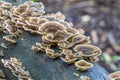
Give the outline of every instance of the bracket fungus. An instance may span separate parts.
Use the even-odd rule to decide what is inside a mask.
[[[22,68],[22,64],[18,59],[14,58],[10,58],[10,60],[8,59],[9,60],[3,59],[1,59],[1,60],[5,67],[9,68],[12,72],[14,76],[18,77],[18,79],[23,80],[32,80],[30,75],[29,71],[25,71],[23,67]]]
[[[62,24],[59,23],[55,21],[50,21],[42,24],[41,23],[41,27],[40,25],[39,30],[42,34],[53,33],[53,34],[57,32],[59,30],[63,30],[67,28]]]
[[[39,23],[39,24],[36,30],[38,30],[40,34],[41,36],[42,34],[42,42],[37,42],[36,45],[31,48],[34,50],[35,48],[35,51],[40,51],[38,50],[45,52],[48,57],[53,58],[59,58],[64,62],[68,63],[69,64],[76,63],[75,66],[77,63],[75,62],[82,59],[85,66],[81,66],[84,67],[86,67],[85,69],[83,68],[83,70],[79,69],[82,71],[86,70],[92,67],[93,67],[93,63],[99,60],[98,57],[101,53],[101,50],[97,47],[93,45],[90,44],[90,38],[89,36],[85,36],[84,33],[85,33],[83,29],[78,29],[74,28],[74,26],[72,22],[68,22],[65,20],[65,16],[61,13],[59,12],[55,14],[46,14],[40,17],[40,19],[36,20],[38,19],[32,19],[36,21],[35,22]],[[53,48],[50,47],[53,45],[55,45],[55,47]],[[29,23],[30,18],[27,23],[27,24],[31,24]],[[34,21],[33,24],[35,24]],[[86,66],[87,64],[87,67]],[[33,48],[34,47],[34,49]]]
[[[5,35],[7,36],[3,36],[3,40],[4,39],[9,42],[13,43],[17,43],[17,41],[15,40],[13,35]]]
[[[60,57],[62,61],[67,62],[65,63],[71,64],[75,62],[75,61],[79,59],[73,54],[71,50],[63,50],[63,52],[61,53],[63,53],[61,57]]]
[[[3,0],[1,7],[4,8],[8,9],[12,7],[12,4],[8,2],[4,2]]]
[[[84,60],[80,60],[75,62],[75,66],[76,66],[78,70],[85,71],[93,67],[93,64],[88,62]]]
[[[6,40],[12,43],[16,43],[16,41],[17,40],[13,39],[19,37],[20,30],[22,30],[29,31],[29,32],[41,35],[40,40],[42,39],[42,41],[36,42],[35,46],[33,46],[30,48],[38,52],[41,51],[43,51],[48,57],[53,58],[59,58],[64,62],[68,63],[69,64],[75,63],[75,67],[76,66],[82,71],[86,70],[92,67],[93,67],[93,63],[99,60],[98,57],[101,53],[101,52],[100,48],[90,44],[90,38],[89,36],[85,36],[84,31],[82,28],[78,29],[74,28],[74,26],[72,22],[67,22],[65,19],[67,18],[60,12],[58,12],[54,14],[43,14],[45,13],[44,9],[44,5],[40,2],[36,2],[28,1],[24,3],[17,6],[12,5],[11,3],[5,2],[0,2],[1,6],[0,4],[0,30],[6,34],[10,34],[9,35],[2,37]],[[30,76],[29,73],[22,68],[22,65],[16,65],[16,63],[19,63],[19,59],[18,61],[16,58],[12,58],[9,60],[2,59],[2,61],[6,67],[10,68],[16,76],[22,78],[25,76],[25,79],[27,76],[27,79],[31,77]]]
[[[97,47],[92,45],[86,44],[82,44],[84,45],[77,45],[74,47],[74,51],[78,53],[79,53],[80,56],[86,57],[97,56],[101,55],[101,51],[100,48]]]
[[[25,29],[23,30],[28,31],[32,33],[39,34],[40,34],[38,30],[38,28],[42,21],[40,20],[42,15],[45,13],[44,9],[44,5],[40,2],[36,2],[28,1],[24,3],[17,6],[15,6],[8,2],[0,1],[0,23],[3,23],[0,26],[0,30],[2,30],[2,32],[9,34],[13,36],[19,36],[19,33],[20,29]],[[11,39],[7,39],[9,38],[5,37],[5,40],[9,41],[13,43],[16,43]]]
[[[56,58],[60,56],[60,53],[59,52],[55,52],[53,49],[47,48],[46,50],[46,54],[51,58]]]
[[[47,48],[50,48],[51,44],[40,43],[36,42],[36,46],[39,48],[40,48],[41,51],[45,52]]]
[[[110,74],[109,75],[110,80],[120,80],[120,71],[115,71],[117,72],[114,72]]]

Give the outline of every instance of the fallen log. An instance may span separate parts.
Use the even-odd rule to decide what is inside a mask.
[[[30,33],[26,32],[24,33],[17,38],[18,43],[16,44],[12,44],[3,40],[2,36],[3,36],[1,32],[0,39],[1,40],[0,42],[5,42],[8,47],[6,50],[5,48],[3,49],[4,53],[4,57],[0,57],[6,59],[7,59],[11,57],[15,57],[20,60],[23,64],[24,67],[25,65],[26,70],[28,70],[30,72],[32,79],[37,80],[79,80],[80,78],[80,76],[87,76],[90,77],[91,80],[109,80],[108,77],[108,72],[105,70],[100,66],[96,63],[95,62],[94,67],[85,72],[78,71],[74,65],[70,65],[65,63],[59,59],[54,59],[48,58],[46,54],[39,54],[43,52],[41,52],[37,53],[32,50],[31,51],[31,46],[35,44],[36,41],[40,41],[40,35],[31,35]],[[5,73],[6,77],[7,80],[16,80],[18,79],[14,77],[9,69],[5,68],[1,62],[0,63],[0,67],[3,71]],[[75,76],[74,73],[80,74],[79,75],[79,76]]]

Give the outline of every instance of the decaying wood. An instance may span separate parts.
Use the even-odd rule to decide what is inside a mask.
[[[97,80],[109,80],[108,77],[108,73],[101,67],[95,63],[93,68],[92,68],[89,70],[85,72],[77,71],[75,66],[74,65],[70,65],[63,62],[59,59],[54,59],[48,58],[45,54],[41,54],[35,53],[32,49],[31,51],[31,46],[35,44],[36,41],[41,41],[40,38],[42,36],[38,35],[34,35],[34,36],[31,34],[27,32],[24,32],[26,33],[22,33],[24,34],[22,35],[17,39],[18,43],[16,44],[11,44],[7,42],[6,43],[5,41],[6,45],[10,45],[6,51],[6,49],[2,49],[4,50],[4,56],[5,54],[4,58],[6,59],[11,57],[15,57],[19,59],[20,59],[20,60],[26,68],[31,74],[31,77],[35,80],[49,80],[47,79],[52,80],[79,80],[79,79],[81,75],[90,77],[91,80],[96,80],[97,77]],[[5,69],[3,69],[6,75],[6,78],[9,80],[17,80],[17,78],[16,78],[12,75],[11,71],[5,68],[4,67],[0,61],[0,63],[1,67]],[[73,73],[78,73],[79,75],[77,78]],[[1,36],[3,35],[0,35],[0,39],[3,40]],[[24,40],[20,40],[23,38],[24,38]],[[40,53],[42,53],[41,51]]]

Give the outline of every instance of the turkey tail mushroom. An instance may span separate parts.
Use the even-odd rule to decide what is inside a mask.
[[[115,71],[117,72],[114,72],[110,74],[109,75],[110,80],[119,80],[120,78],[120,71]]]
[[[60,22],[52,21],[48,21],[50,22],[43,23],[39,28],[40,33],[43,34],[51,33],[55,33],[59,30],[63,30],[67,28],[62,24],[58,23]]]
[[[93,67],[93,64],[88,62],[84,60],[80,60],[75,62],[75,66],[76,66],[78,70],[85,71]]]
[[[79,55],[84,57],[97,56],[101,55],[101,51],[100,48],[92,45],[86,44],[82,44],[84,45],[77,45],[74,47],[74,51],[78,53],[79,53]]]
[[[18,79],[23,80],[32,80],[29,72],[24,70],[23,66],[22,68],[22,63],[20,62],[21,61],[15,58],[10,58],[10,60],[8,59],[9,60],[3,59],[1,60],[5,67],[9,68],[12,72],[14,76],[18,77]]]

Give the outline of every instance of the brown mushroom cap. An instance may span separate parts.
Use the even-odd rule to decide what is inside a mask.
[[[38,31],[38,26],[34,25],[26,25],[22,27],[25,29],[23,30],[28,31],[32,33],[39,34],[41,33]]]
[[[79,53],[79,55],[84,57],[97,56],[101,55],[101,51],[100,48],[89,44],[84,44],[82,45],[77,45],[74,47],[74,51],[78,53]]]
[[[55,34],[49,33],[45,35],[42,36],[42,40],[45,42],[52,43],[57,43],[67,41],[67,39],[73,34],[68,33],[67,31],[63,30],[60,31],[59,29]]]
[[[84,71],[85,71],[93,67],[93,64],[88,62],[84,60],[78,60],[80,61],[76,61],[75,64],[75,65],[79,70]]]
[[[69,27],[68,26],[67,31],[74,34],[79,34],[79,32],[76,28]]]
[[[91,43],[90,38],[91,37],[86,36],[84,40],[79,43],[80,44],[87,44]]]
[[[14,36],[10,35],[6,35],[8,36],[3,36],[3,40],[4,39],[9,42],[13,43],[17,43],[17,41],[15,41]]]
[[[72,36],[73,35],[65,30],[58,30],[54,35],[54,40],[63,41],[67,41],[68,38]]]
[[[99,61],[99,58],[94,56],[93,57],[89,57],[91,63],[93,63]]]
[[[75,45],[73,44],[75,43],[71,43],[66,41],[67,42],[60,42],[57,44],[60,48],[64,48],[67,49]]]
[[[80,34],[75,34],[77,35],[72,35],[72,37],[67,40],[71,43],[77,44],[83,42],[86,38],[84,35]]]
[[[41,51],[41,48],[38,47],[33,45],[31,48],[33,50],[37,52]]]
[[[60,59],[61,57],[61,60],[69,64],[71,64],[75,62],[75,61],[79,59],[73,54],[71,50],[68,50],[64,49],[62,53]]]
[[[51,58],[56,58],[60,57],[60,53],[59,52],[55,53],[54,49],[46,48],[46,54]]]
[[[25,20],[25,19],[21,17],[22,18],[18,18],[16,19],[17,23],[16,21],[16,27],[20,28],[24,28],[22,27],[26,25]],[[14,19],[14,18],[13,17],[13,19]],[[14,20],[14,22],[15,22],[15,21]]]
[[[29,5],[25,4],[21,4],[21,6],[20,4],[16,10],[17,11],[21,14],[23,13],[28,9]]]
[[[28,20],[31,24],[35,24],[38,25],[36,23],[41,19],[38,17],[29,17]]]
[[[11,22],[10,20],[6,20],[5,23],[5,28],[9,33],[10,34],[14,34],[17,30],[16,25],[15,27],[15,23]]]
[[[31,78],[29,72],[24,70],[23,66],[22,68],[22,63],[20,62],[21,61],[15,58],[10,58],[10,60],[8,59],[9,60],[3,59],[1,59],[1,60],[5,67],[9,68],[12,72],[14,76],[15,76],[23,80],[23,78],[27,78],[24,80],[31,80]]]
[[[12,6],[12,4],[8,2],[3,2],[3,4],[1,6],[4,8],[11,8]]]
[[[49,22],[44,23],[39,27],[39,31],[43,34],[50,33],[55,33],[59,30],[62,30],[67,28],[62,24],[58,23],[60,22],[53,21],[49,21]]]
[[[14,65],[19,66],[21,67],[22,65],[22,63],[20,62],[21,61],[15,58],[10,58],[10,61],[13,62]]]
[[[119,80],[120,78],[120,71],[115,71],[117,72],[114,72],[110,74],[109,75],[110,80]]]
[[[49,33],[46,35],[42,36],[43,43],[44,42],[51,43],[52,42],[56,42],[53,40],[54,38],[53,34]]]
[[[76,58],[71,59],[60,57],[62,61],[67,62],[65,63],[71,64],[73,63],[78,59]]]
[[[44,18],[40,18],[37,22],[38,25],[42,25],[40,24],[47,22],[48,20]]]
[[[36,42],[36,46],[38,46],[44,53],[46,49],[47,48],[49,47],[50,49],[51,44],[40,43]]]

